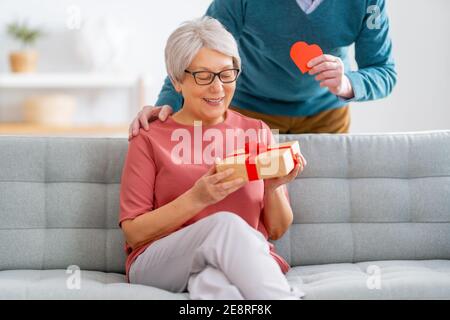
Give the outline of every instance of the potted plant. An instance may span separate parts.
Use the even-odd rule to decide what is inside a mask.
[[[37,56],[37,52],[29,48],[35,43],[37,39],[44,35],[42,29],[30,27],[26,22],[21,23],[19,22],[14,22],[7,25],[7,32],[10,36],[18,41],[22,44],[21,50],[11,52],[9,57],[10,61],[11,70],[14,72],[33,72],[36,70]]]

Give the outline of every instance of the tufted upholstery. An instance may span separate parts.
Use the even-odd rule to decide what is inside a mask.
[[[294,223],[286,234],[275,243],[279,252],[293,267],[287,276],[291,283],[300,286],[306,293],[306,298],[346,298],[367,299],[414,298],[450,298],[450,130],[418,133],[351,135],[280,135],[280,141],[298,139],[308,165],[302,175],[288,186],[294,213]],[[102,298],[185,299],[187,294],[174,294],[154,288],[125,284],[124,267],[123,236],[117,224],[121,170],[127,149],[127,140],[119,138],[4,137],[0,138],[0,289],[0,298]],[[82,285],[80,290],[68,290],[65,285],[68,276],[65,271],[71,264],[81,268]],[[367,283],[374,269],[381,277],[381,289],[369,289]]]

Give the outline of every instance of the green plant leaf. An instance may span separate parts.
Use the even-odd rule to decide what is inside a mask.
[[[13,38],[26,45],[24,46],[34,44],[36,40],[44,35],[43,31],[39,28],[35,27],[30,27],[27,22],[22,22],[16,21],[7,25],[7,33]]]

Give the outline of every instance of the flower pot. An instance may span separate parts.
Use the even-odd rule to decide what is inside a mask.
[[[25,72],[33,72],[36,70],[37,58],[37,52],[32,50],[25,51],[21,51],[11,52],[9,58],[10,56],[10,61],[11,71],[19,73]]]
[[[74,113],[76,106],[76,102],[73,96],[65,94],[48,94],[44,95],[39,95],[30,97],[25,100],[24,107],[24,120],[29,123],[44,125],[63,126],[71,125],[72,123]]]

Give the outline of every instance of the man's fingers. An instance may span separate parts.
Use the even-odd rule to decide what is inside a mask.
[[[152,116],[146,116],[150,113],[150,115],[152,114],[154,107],[148,106],[144,106],[141,111],[139,111],[136,117],[133,121],[129,128],[129,137],[137,136],[139,132],[139,128],[142,127],[147,130],[148,130],[148,118]]]
[[[321,82],[320,81],[320,86],[323,87],[334,88],[338,87],[340,83],[339,84],[339,79],[334,78],[332,79],[328,79]]]
[[[165,105],[161,107],[161,111],[159,113],[159,118],[161,121],[165,121],[169,115],[173,113],[172,107],[168,105]]]
[[[322,63],[326,59],[325,55],[321,55],[321,56],[316,57],[310,60],[307,64],[308,67],[311,68],[315,66],[320,63]]]
[[[315,80],[320,81],[328,79],[338,78],[340,75],[339,71],[335,69],[334,70],[330,70],[319,73],[315,78]]]
[[[142,111],[139,111],[137,115],[133,120],[129,127],[129,139],[138,134],[139,130],[139,119],[142,113]]]
[[[140,127],[141,127],[148,131],[149,129],[149,122],[150,122],[158,118],[162,121],[165,121],[172,112],[172,108],[168,104],[161,107],[157,106],[144,106],[133,121],[129,128],[129,136],[128,140],[130,141],[133,137],[138,135]]]
[[[129,139],[133,138],[133,137],[138,135],[140,126],[139,123],[139,115],[141,114],[138,114],[138,115],[133,121],[129,128]]]
[[[161,110],[161,107],[157,107],[145,106],[141,112],[141,116],[139,118],[141,125],[145,130],[149,130],[149,122],[150,122],[157,118]]]
[[[129,130],[128,141],[130,141],[133,136],[133,130],[134,124],[137,120],[137,118],[133,119],[133,120],[131,124],[130,123]]]
[[[317,65],[323,62],[328,61],[332,62],[337,60],[338,58],[332,55],[327,54],[323,54],[323,55],[316,57],[310,60],[307,64],[308,67],[312,68]]]
[[[313,67],[309,72],[310,75],[314,75],[316,74],[324,71],[337,69],[339,65],[335,62],[325,61]]]

